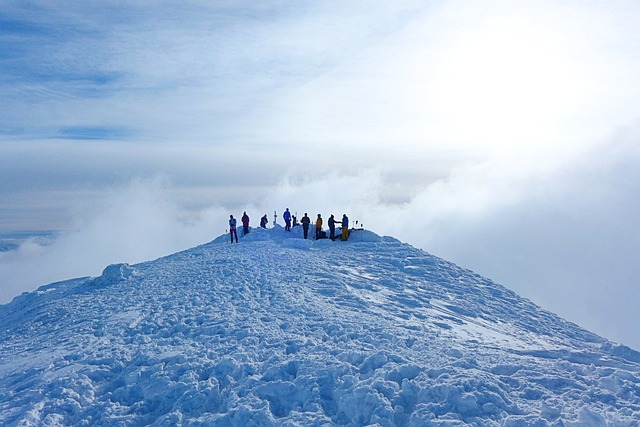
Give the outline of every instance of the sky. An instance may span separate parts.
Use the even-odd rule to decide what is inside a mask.
[[[17,250],[0,253],[0,304],[45,283],[99,273],[109,262],[142,262],[208,241],[225,232],[228,215],[247,211],[255,225],[261,216],[289,207],[293,212],[343,216],[382,235],[390,235],[488,277],[553,312],[607,338],[640,349],[636,301],[640,300],[639,198],[640,189],[640,4],[633,1],[399,1],[241,2],[233,1],[85,2],[0,0],[0,235],[20,231],[57,231],[54,240],[29,239]]]

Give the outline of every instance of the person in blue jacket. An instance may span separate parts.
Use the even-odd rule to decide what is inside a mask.
[[[343,214],[342,221],[342,229],[341,240],[344,241],[348,240],[348,234],[349,236],[348,227],[349,221],[347,216],[345,215],[347,214]]]
[[[290,231],[291,227],[291,214],[288,207],[285,211],[283,217],[285,221],[285,229],[286,231]]]

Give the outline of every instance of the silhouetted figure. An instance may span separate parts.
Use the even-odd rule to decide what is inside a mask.
[[[330,232],[330,239],[333,241],[335,238],[335,226],[336,222],[332,213],[330,217],[328,220],[328,225]]]
[[[249,217],[245,211],[241,219],[242,220],[243,228],[243,235],[245,235],[249,233]]]
[[[260,224],[261,227],[266,229],[266,224],[267,226],[268,220],[266,213],[261,219]]]
[[[310,219],[307,215],[307,213],[306,212],[301,220],[301,222],[303,229],[304,239],[306,239],[308,238],[308,234],[310,223]]]

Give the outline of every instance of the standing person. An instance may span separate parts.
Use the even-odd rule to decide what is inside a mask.
[[[289,208],[286,208],[285,213],[284,211],[283,217],[285,221],[285,231],[290,231],[291,225],[291,213],[289,212]]]
[[[246,212],[245,210],[241,219],[243,226],[243,235],[245,235],[249,233],[249,217]]]
[[[261,219],[260,225],[261,227],[266,229],[266,224],[267,226],[268,220],[266,213]]]
[[[230,215],[229,225],[230,231],[231,243],[233,243],[234,236],[235,234],[235,240],[237,244],[238,242],[238,237],[236,229],[237,220],[232,216],[234,215]]]
[[[332,213],[330,217],[328,220],[328,225],[330,232],[330,238],[333,242],[335,238],[335,224],[336,222]]]
[[[307,213],[306,212],[301,220],[301,222],[303,229],[304,239],[307,239],[308,237],[308,232],[310,223],[310,219],[307,215]]]
[[[349,236],[348,227],[349,221],[347,216],[345,215],[347,214],[343,214],[342,221],[342,231],[341,240],[344,241],[348,240],[348,234]]]
[[[321,215],[322,214],[318,214],[316,222],[316,240],[319,240],[320,238],[323,222]]]

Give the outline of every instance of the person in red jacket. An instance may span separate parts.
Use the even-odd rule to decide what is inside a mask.
[[[249,218],[245,210],[244,213],[241,219],[242,220],[243,228],[243,235],[245,235],[249,233]]]

